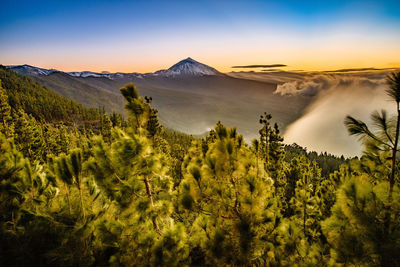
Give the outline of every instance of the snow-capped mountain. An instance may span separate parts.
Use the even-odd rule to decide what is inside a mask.
[[[100,73],[88,71],[84,71],[80,72],[65,72],[69,75],[75,77],[85,78],[89,77],[106,78],[114,80],[120,78],[143,78],[143,74],[137,73],[119,73],[121,72],[114,73],[104,72]],[[15,71],[20,74],[24,75],[37,76],[42,75],[47,76],[55,72],[64,73],[55,69],[45,69],[28,65],[24,65],[12,65],[6,67]]]
[[[168,69],[166,70],[160,70],[152,74],[166,77],[185,76],[195,76],[216,75],[220,75],[222,74],[215,69],[211,67],[196,61],[189,57],[188,58],[181,61],[177,63]]]
[[[88,71],[84,71],[82,72],[68,72],[69,75],[76,77],[81,77],[85,78],[88,77],[103,77],[103,73],[99,73]]]
[[[19,73],[23,75],[48,75],[54,72],[55,72],[59,71],[55,69],[45,69],[25,64],[23,65],[8,66],[8,68],[10,68]]]
[[[88,71],[85,71],[81,72],[70,72],[66,73],[74,77],[79,77],[83,78],[90,77],[94,77],[101,78],[101,77],[110,79],[115,80],[113,79],[124,78],[142,78],[143,75],[138,73],[120,73],[122,72],[114,73],[104,72],[100,73]]]
[[[142,79],[148,77],[168,77],[191,76],[224,75],[215,69],[211,67],[196,61],[189,57],[177,63],[168,69],[166,70],[160,70],[153,73],[139,74],[141,73],[123,73],[119,72],[117,73],[101,72],[101,73],[89,71],[75,72],[65,72],[70,76],[82,78],[92,77],[101,78],[107,78],[113,80],[125,78],[133,79],[136,78]],[[45,69],[28,65],[21,65],[19,66],[7,66],[10,68],[21,74],[26,75],[49,75],[55,72],[61,72],[54,69]]]

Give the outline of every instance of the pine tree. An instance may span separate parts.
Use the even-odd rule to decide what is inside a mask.
[[[44,262],[44,251],[49,251],[53,241],[51,222],[48,203],[57,196],[57,190],[52,184],[51,180],[47,178],[42,166],[38,164],[32,165],[29,160],[23,157],[21,153],[17,151],[12,141],[8,141],[0,134],[0,175],[1,179],[0,196],[0,260],[0,264],[6,266],[21,266],[31,264],[37,265]],[[46,241],[42,240],[46,235]]]
[[[0,132],[1,132],[8,138],[9,138],[13,136],[14,128],[11,115],[11,108],[9,104],[8,103],[8,97],[5,90],[3,89],[1,85],[1,80],[0,82]]]
[[[17,211],[19,202],[23,201],[23,196],[18,193],[18,190],[9,190],[18,187],[18,183],[20,179],[25,161],[21,153],[17,151],[15,145],[11,142],[6,140],[5,136],[0,133],[0,180],[1,184],[0,191],[1,222],[3,223],[8,221],[12,223],[14,229],[16,228],[15,221]],[[7,229],[6,225],[2,225],[1,229]]]
[[[276,208],[276,204],[271,194],[272,180],[268,178],[263,168],[257,165],[255,155],[245,145],[241,136],[237,134],[236,129],[228,129],[219,122],[215,128],[215,138],[210,138],[207,151],[203,154],[203,144],[198,141],[193,144],[184,160],[184,178],[180,186],[180,198],[182,216],[186,218],[192,234],[192,251],[199,250],[204,253],[208,264],[218,264],[247,265],[265,262],[269,257],[265,251],[270,244],[261,240],[272,234],[279,219],[279,213]]]
[[[127,128],[125,132],[119,129],[113,130],[113,141],[109,146],[99,136],[95,141],[93,152],[94,157],[88,162],[88,168],[95,178],[96,182],[111,203],[116,203],[118,208],[114,218],[120,221],[122,233],[119,234],[119,243],[126,256],[116,259],[119,264],[135,263],[140,264],[148,264],[153,261],[158,263],[162,262],[167,263],[174,261],[180,262],[186,253],[184,240],[170,239],[171,230],[183,238],[185,234],[183,229],[173,222],[171,217],[172,209],[171,197],[172,179],[167,176],[168,168],[164,156],[154,151],[151,142],[147,137],[138,135],[134,129]],[[167,244],[174,245],[181,255],[175,255],[158,251]],[[138,250],[142,252],[138,255],[136,254]]]
[[[289,204],[293,204],[295,215],[293,218],[297,219],[296,222],[301,228],[304,236],[310,241],[316,240],[319,236],[320,232],[319,226],[319,222],[321,218],[321,212],[318,205],[319,200],[317,195],[315,193],[319,184],[320,176],[320,172],[314,162],[314,166],[307,166],[305,170],[296,182],[295,193]],[[313,172],[313,167],[317,170]]]
[[[108,115],[104,113],[102,117],[102,123],[101,134],[106,142],[109,143],[111,142],[111,132],[113,125]]]
[[[46,150],[44,139],[43,140],[41,125],[32,117],[27,114],[22,110],[19,110],[15,115],[15,142],[18,148],[25,156],[35,160],[43,160]]]
[[[338,263],[360,265],[393,266],[397,266],[400,260],[398,251],[400,251],[400,227],[398,219],[400,215],[399,190],[397,189],[393,191],[393,202],[391,214],[393,220],[387,220],[386,203],[389,193],[385,188],[385,183],[381,183],[375,186],[364,180],[362,176],[352,178],[343,184],[338,192],[338,197],[336,202],[332,209],[332,216],[322,223],[322,227],[328,241],[332,248],[332,259]]]
[[[265,112],[263,116],[262,114],[259,121],[262,126],[263,127],[259,130],[260,138],[260,145],[261,145],[265,160],[265,165],[266,167],[269,162],[269,137],[271,129],[270,122],[270,121],[272,117],[271,115]]]
[[[132,117],[132,123],[135,129],[136,129],[140,132],[145,125],[147,124],[148,118],[150,111],[150,107],[146,100],[148,100],[139,96],[139,93],[136,87],[131,83],[126,85],[120,89],[121,94],[123,95],[126,101],[125,108],[129,113]]]
[[[272,116],[265,112],[263,116],[262,114],[259,121],[262,127],[259,131],[260,137],[259,146],[264,159],[264,167],[268,174],[273,178],[276,194],[281,194],[281,188],[283,185],[284,181],[282,181],[283,177],[282,169],[283,169],[282,163],[284,156],[283,143],[282,145],[283,139],[280,135],[279,126],[275,123],[272,128],[270,123]]]
[[[122,128],[126,126],[125,123],[125,121],[122,115],[115,112],[113,112],[110,114],[110,118],[113,127],[117,127]]]
[[[151,108],[149,112],[149,118],[147,123],[147,127],[146,127],[148,134],[150,138],[154,139],[154,136],[158,134],[161,130],[161,127],[159,123],[157,115],[158,111],[155,109]]]
[[[282,141],[283,143],[283,139],[280,135],[280,131],[278,126],[276,122],[273,127],[274,128],[269,131],[269,138],[268,136],[269,141],[268,146],[269,146],[268,151],[269,155],[268,156],[269,159],[268,170],[272,177],[279,177],[280,175],[279,170],[283,169],[282,168],[282,163],[284,155],[284,151]]]
[[[391,153],[390,159],[391,161],[391,171],[388,178],[389,184],[389,190],[388,201],[391,202],[392,198],[392,194],[396,178],[395,176],[396,172],[396,162],[398,147],[400,128],[400,72],[390,74],[387,78],[388,86],[387,93],[396,104],[396,113],[397,117],[393,120],[388,119],[386,111],[383,110],[379,113],[375,111],[371,116],[373,122],[377,129],[376,133],[374,133],[369,129],[365,123],[350,116],[346,116],[345,124],[350,134],[359,136],[366,146],[367,149],[387,151]]]

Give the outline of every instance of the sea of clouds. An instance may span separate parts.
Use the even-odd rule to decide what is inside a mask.
[[[343,123],[346,116],[350,115],[369,123],[370,114],[375,110],[387,109],[389,113],[395,110],[394,104],[386,94],[387,85],[386,78],[388,71],[361,71],[363,72],[345,73],[317,73],[305,75],[303,79],[298,79],[278,85],[275,94],[294,96],[299,95],[313,97],[314,99],[300,118],[287,127],[284,136],[286,143],[296,143],[303,146],[312,151],[322,152],[326,151],[336,155],[353,156],[360,156],[362,153],[362,146],[356,137],[349,135]]]

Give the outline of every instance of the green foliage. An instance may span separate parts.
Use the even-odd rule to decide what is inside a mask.
[[[284,146],[285,153],[284,160],[287,162],[291,162],[292,159],[298,157],[299,155],[303,155],[312,162],[315,161],[321,169],[321,176],[328,179],[330,174],[334,172],[339,170],[341,165],[350,163],[350,159],[346,158],[343,156],[339,157],[325,152],[318,153],[314,151],[308,151],[304,148],[295,143],[293,144]]]
[[[112,133],[111,132],[113,127],[113,123],[112,122],[107,114],[103,114],[103,115],[101,118],[101,134],[107,143],[110,143],[111,141],[111,137]]]
[[[13,71],[0,66],[0,79],[2,83],[0,85],[0,132],[9,138],[14,138],[14,142],[19,150],[27,157],[32,160],[36,160],[45,163],[48,157],[62,153],[66,153],[70,150],[79,147],[85,147],[89,146],[89,138],[94,132],[101,133],[108,142],[111,142],[111,128],[115,125],[125,126],[126,124],[122,116],[115,113],[112,114],[113,123],[108,115],[101,109],[85,108],[73,101],[63,97],[39,85],[27,78],[17,74]]]
[[[45,145],[41,127],[37,121],[31,116],[20,110],[15,113],[15,141],[20,151],[27,157],[37,160],[42,159],[44,155],[45,151]]]
[[[259,130],[260,136],[259,142],[252,144],[259,148],[254,150],[257,155],[257,158],[259,154],[263,160],[264,168],[270,176],[274,181],[275,191],[276,194],[280,194],[284,183],[283,179],[282,167],[284,154],[283,145],[283,138],[279,135],[280,131],[276,122],[272,128],[270,122],[273,117],[265,112],[263,116],[262,114],[259,121],[262,126],[263,127]]]
[[[13,135],[13,123],[11,115],[11,108],[8,103],[8,97],[5,90],[2,88],[1,83],[1,79],[0,82],[0,132],[4,133],[6,137],[12,137]]]
[[[141,130],[147,123],[149,119],[150,107],[144,98],[140,97],[137,88],[131,83],[126,85],[120,89],[121,94],[123,95],[126,101],[125,108],[132,117],[131,122],[135,129]]]
[[[219,122],[215,128],[216,138],[209,142],[206,154],[203,153],[201,141],[194,142],[187,155],[184,162],[184,178],[181,183],[180,192],[181,216],[187,217],[193,238],[192,249],[204,251],[206,256],[206,263],[211,264],[222,264],[244,265],[253,264],[265,259],[264,251],[268,243],[261,241],[271,235],[275,228],[275,223],[279,218],[279,212],[276,208],[276,204],[272,195],[273,181],[264,170],[261,163],[257,164],[255,156],[251,150],[245,145],[241,136],[237,134],[236,129],[228,129]]]
[[[159,123],[156,110],[151,107],[151,97],[140,97],[135,86],[130,84],[121,89],[130,115],[127,124],[119,114],[107,114],[99,108],[91,118],[90,111],[70,111],[77,116],[71,120],[64,117],[68,113],[41,114],[45,109],[54,110],[69,102],[61,97],[42,92],[49,104],[35,109],[24,103],[26,95],[16,87],[43,89],[8,70],[0,69],[8,84],[0,95],[0,266],[7,266],[287,266],[397,266],[399,261],[400,241],[400,192],[397,160],[393,168],[392,148],[396,137],[396,120],[389,119],[385,112],[374,113],[372,117],[377,130],[372,132],[360,121],[348,119],[351,133],[360,133],[363,137],[365,151],[363,157],[351,159],[307,151],[296,145],[284,146],[277,125],[271,126],[271,116],[266,113],[261,117],[260,137],[248,145],[235,128],[227,128],[219,121],[207,137],[201,139],[163,128]],[[391,90],[397,90],[396,76],[392,76]],[[39,100],[32,94],[35,103],[45,103]]]
[[[94,153],[94,157],[89,163],[88,167],[94,175],[99,186],[103,188],[109,197],[117,202],[122,207],[126,208],[131,204],[132,200],[139,196],[146,195],[146,188],[145,179],[151,179],[155,184],[152,188],[152,194],[156,196],[161,194],[162,195],[164,191],[168,192],[170,185],[169,178],[165,175],[167,171],[166,164],[159,155],[155,154],[148,139],[134,134],[132,130],[127,132],[117,129],[114,132],[114,141],[108,146],[101,138],[97,138],[93,149]]]
[[[389,87],[387,90],[387,93],[392,99],[398,103],[400,102],[400,72],[396,72],[398,73],[390,73],[392,74],[388,75],[387,80]]]
[[[387,188],[387,181],[374,186],[364,179],[364,177],[354,177],[343,184],[339,189],[337,201],[333,207],[331,217],[325,221],[322,225],[328,241],[332,246],[332,254],[333,260],[339,263],[359,265],[396,266],[400,260],[398,251],[400,251],[400,229],[399,218],[400,212],[399,191],[395,189],[393,199],[395,199],[392,205],[391,210],[390,217],[387,217],[387,205],[388,191],[384,189]]]

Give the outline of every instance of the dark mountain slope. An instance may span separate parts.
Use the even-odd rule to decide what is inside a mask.
[[[111,112],[114,111],[119,113],[123,113],[123,100],[118,90],[111,92],[101,88],[92,85],[81,78],[76,78],[61,72],[54,72],[46,76],[42,75],[29,76],[35,81],[65,97],[75,100],[86,106],[97,107],[104,107],[107,112]]]
[[[23,109],[26,113],[30,114],[39,120],[43,120],[49,122],[55,122],[60,121],[73,123],[80,122],[87,120],[95,120],[99,118],[100,111],[97,109],[84,107],[73,100],[64,97],[52,91],[33,81],[29,78],[18,74],[12,70],[0,66],[0,79],[2,86],[6,91],[10,106],[16,110]]]

